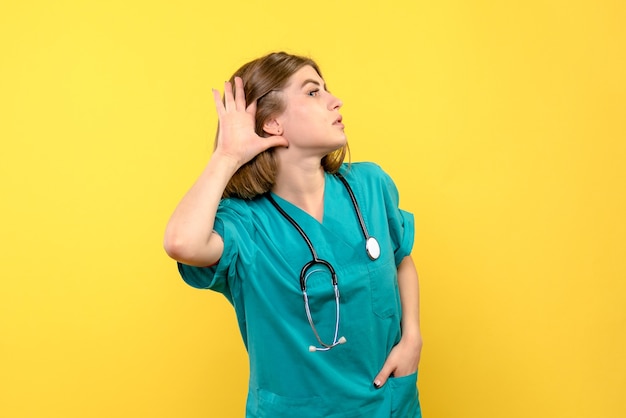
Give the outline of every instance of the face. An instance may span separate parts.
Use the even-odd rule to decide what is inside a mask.
[[[325,155],[345,145],[346,141],[342,119],[339,111],[342,106],[342,102],[326,90],[324,81],[312,66],[305,66],[292,75],[288,84],[281,92],[282,98],[286,104],[285,111],[274,119],[278,128],[289,142],[289,148],[294,147],[301,150],[308,150],[315,154]]]

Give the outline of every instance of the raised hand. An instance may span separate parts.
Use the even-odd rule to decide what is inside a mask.
[[[288,146],[288,141],[281,136],[261,137],[255,133],[255,124],[256,102],[246,105],[244,93],[243,82],[240,77],[235,77],[234,94],[231,82],[225,82],[224,93],[224,102],[222,102],[219,91],[212,89],[219,121],[217,145],[214,153],[233,160],[237,166],[243,165],[260,153],[272,147],[281,146]]]

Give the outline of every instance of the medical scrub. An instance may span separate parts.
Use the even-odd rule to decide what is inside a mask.
[[[390,378],[382,388],[376,389],[372,383],[392,349],[401,339],[401,306],[397,278],[397,266],[411,252],[414,236],[413,215],[398,208],[398,192],[391,178],[373,163],[355,163],[342,166],[341,171],[353,190],[369,234],[380,242],[381,256],[372,261],[366,253],[364,236],[347,190],[335,175],[325,175],[324,211],[322,223],[273,193],[273,198],[299,225],[309,238],[318,256],[332,264],[336,272],[340,296],[339,336],[344,336],[347,342],[328,351],[309,352],[309,345],[320,346],[307,318],[299,279],[302,267],[313,258],[303,238],[289,221],[281,215],[264,195],[253,200],[223,199],[218,209],[214,229],[224,239],[224,253],[216,266],[194,267],[179,263],[180,274],[190,286],[221,292],[234,306],[241,334],[249,355],[250,375],[246,417],[297,418],[412,418],[421,416],[416,383],[418,374]],[[332,343],[335,332],[336,303],[329,272],[323,268],[313,268],[306,280],[312,319],[323,342]]]

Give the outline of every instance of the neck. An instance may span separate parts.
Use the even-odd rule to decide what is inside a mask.
[[[321,222],[323,216],[324,202],[325,174],[323,169],[319,163],[302,161],[294,162],[281,161],[280,166],[272,192],[303,210]]]

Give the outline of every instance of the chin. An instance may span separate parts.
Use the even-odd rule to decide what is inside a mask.
[[[322,155],[326,155],[336,151],[344,147],[347,143],[347,139],[345,135],[340,137],[336,136],[333,138],[327,138],[324,143],[319,145],[318,149]]]
[[[338,145],[336,149],[339,149],[347,145],[347,137],[344,135],[342,140]]]
[[[344,132],[342,135],[338,136],[336,140],[334,142],[337,148],[337,149],[343,147],[347,142],[347,137]]]
[[[328,154],[336,151],[341,149],[342,148],[346,145],[346,141],[341,142],[343,143],[338,143],[328,148],[328,152],[324,153],[327,154]]]

